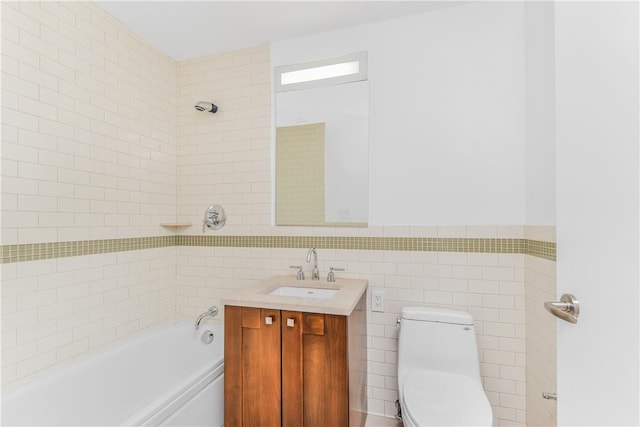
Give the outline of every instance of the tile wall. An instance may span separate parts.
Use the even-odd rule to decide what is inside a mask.
[[[304,236],[396,238],[452,238],[525,239],[525,226],[444,227],[412,226],[353,228],[272,227],[271,76],[268,45],[174,63],[151,48],[92,3],[3,2],[2,245],[165,236],[175,231],[158,226],[163,222],[191,222],[194,226],[176,229],[181,236],[201,236],[200,224],[205,208],[213,202],[225,206],[229,219],[221,236]],[[3,384],[12,383],[72,360],[77,356],[163,320],[177,317],[191,320],[225,294],[275,274],[293,274],[288,266],[303,263],[306,248],[220,247],[176,245],[2,264],[2,308]],[[320,269],[325,275],[331,265],[347,269],[343,276],[368,278],[371,289],[385,292],[385,313],[368,313],[369,377],[369,411],[393,417],[396,397],[396,317],[402,305],[429,304],[469,310],[477,319],[483,380],[494,410],[497,425],[524,425],[526,401],[525,285],[537,286],[554,263],[519,252],[512,253],[374,248],[370,249],[319,249]],[[216,114],[197,112],[192,106],[198,101],[215,102],[220,108]]]
[[[557,389],[556,378],[556,327],[557,319],[544,310],[543,305],[545,301],[556,301],[556,265],[555,261],[528,255],[525,258],[525,297],[527,362],[526,367],[527,402],[526,401],[527,415],[526,424],[533,426],[557,426],[557,408],[556,401],[543,399],[542,392],[556,393]],[[555,243],[555,227],[538,227],[530,226],[525,229],[527,238]]]
[[[271,80],[269,46],[262,46],[182,61],[177,64],[177,130],[178,134],[177,163],[177,220],[201,224],[206,206],[216,203],[223,206],[229,218],[225,227],[219,234],[255,234],[254,225],[269,225],[271,218]],[[192,105],[201,100],[215,103],[220,108],[216,114],[197,112]],[[182,231],[189,234],[200,233],[199,226]]]
[[[157,324],[175,318],[175,295],[176,247],[14,263],[2,265],[2,381],[4,385],[20,380],[28,380],[33,376],[70,362],[76,357]]]
[[[160,227],[161,222],[175,221],[176,187],[175,136],[176,62],[158,52],[91,2],[2,2],[2,245],[15,245],[42,244],[61,242],[168,236],[173,232]],[[141,250],[2,264],[2,383],[7,384],[70,361],[79,355],[161,321],[175,317],[175,247],[158,247]],[[63,245],[56,254],[68,253]]]

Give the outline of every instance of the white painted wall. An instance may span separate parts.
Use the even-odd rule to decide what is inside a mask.
[[[272,67],[334,57],[365,50],[369,52],[370,114],[370,225],[414,224],[521,224],[525,222],[524,123],[524,62],[523,5],[518,3],[471,3],[413,16],[296,39],[272,43]]]
[[[638,412],[639,390],[639,319],[637,305],[639,294],[639,92],[639,31],[638,2],[557,2],[555,6],[557,136],[557,293],[574,293],[582,303],[579,323],[574,325],[558,321],[558,425],[638,425],[640,420]]]
[[[525,125],[526,215],[526,224],[537,225],[555,225],[555,92],[554,31],[554,10],[552,2],[529,2],[524,4],[525,52]]]

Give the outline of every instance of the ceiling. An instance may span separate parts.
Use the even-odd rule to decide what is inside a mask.
[[[459,4],[452,0],[412,1],[222,1],[124,1],[94,0],[96,4],[104,9],[162,52],[177,60],[181,60],[226,51],[234,50],[281,40],[404,16]]]

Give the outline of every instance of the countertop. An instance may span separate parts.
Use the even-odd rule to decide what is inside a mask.
[[[353,279],[337,278],[335,282],[328,282],[324,280],[313,281],[309,279],[303,280],[297,280],[295,276],[276,276],[261,282],[246,289],[238,291],[221,300],[221,304],[226,305],[285,310],[318,313],[342,315],[348,316],[352,313],[360,299],[367,289],[368,281],[363,279]],[[267,294],[280,286],[305,287],[325,289],[338,289],[337,293],[332,298],[315,298],[271,295]]]

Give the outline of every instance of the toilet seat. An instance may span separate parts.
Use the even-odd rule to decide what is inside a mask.
[[[414,370],[407,375],[407,380],[403,388],[403,417],[409,417],[414,426],[492,426],[492,410],[479,379],[457,374],[436,371],[422,370]]]

